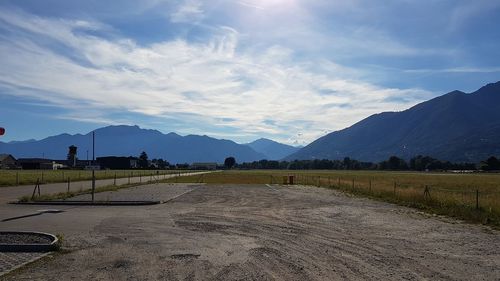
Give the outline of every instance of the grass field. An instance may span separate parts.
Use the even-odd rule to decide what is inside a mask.
[[[262,170],[240,171],[235,170],[224,172],[170,179],[166,182],[189,182],[251,184],[282,184],[284,176],[294,175],[294,184],[311,185],[338,189],[351,193],[418,208],[433,213],[451,216],[469,221],[492,225],[496,227],[500,227],[500,174],[462,174],[440,173],[394,172],[370,171],[296,171]]]
[[[39,179],[41,183],[51,183],[62,182],[73,181],[92,180],[92,171],[86,170],[0,170],[0,186],[11,186],[18,185],[35,184]],[[160,174],[165,174],[182,173],[187,171],[171,170],[96,170],[95,175],[96,179],[110,179],[115,177],[118,178],[145,176]]]

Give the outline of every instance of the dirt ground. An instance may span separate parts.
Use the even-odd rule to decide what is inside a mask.
[[[128,193],[154,194],[162,200],[173,199],[164,204],[151,206],[119,207],[66,207],[62,213],[48,214],[0,223],[0,230],[34,230],[63,234],[67,251],[47,257],[5,277],[9,280],[427,280],[500,280],[500,233],[483,226],[471,225],[448,219],[430,216],[408,208],[345,195],[332,190],[313,187],[295,186],[289,187],[261,185],[164,185],[147,186]],[[41,207],[2,205],[0,209],[0,219],[32,212]],[[111,196],[128,197],[121,192]]]

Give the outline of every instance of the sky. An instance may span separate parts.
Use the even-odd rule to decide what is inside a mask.
[[[383,0],[166,0],[123,1],[27,0],[2,0],[0,4],[0,126],[7,129],[0,141],[38,139],[62,133],[86,133],[103,126],[124,124],[184,135],[197,134],[233,140],[242,143],[264,137],[289,144],[304,145],[327,133],[345,128],[373,114],[385,111],[401,111],[418,103],[454,90],[472,92],[486,84],[500,80],[500,1],[486,0]]]

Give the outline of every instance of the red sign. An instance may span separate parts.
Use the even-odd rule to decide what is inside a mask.
[[[5,129],[1,127],[0,128],[0,136],[5,134]]]

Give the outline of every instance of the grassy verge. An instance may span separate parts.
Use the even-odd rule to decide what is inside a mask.
[[[37,180],[41,183],[55,183],[71,181],[83,181],[92,179],[92,171],[86,170],[0,170],[0,187],[5,186],[13,186],[20,185],[35,184]],[[180,170],[99,170],[94,172],[97,180],[106,179],[136,177],[140,176],[145,177],[160,175],[166,175],[190,172],[194,171]]]
[[[288,171],[259,170],[255,171],[230,171],[201,175],[174,178],[163,181],[170,182],[221,184],[282,184],[286,176],[293,175],[295,184],[310,185],[344,191],[356,195],[416,208],[429,213],[453,217],[474,223],[483,223],[500,229],[500,174],[457,174],[435,173],[388,172],[366,171]]]
[[[18,198],[19,202],[45,201],[65,200],[66,199],[80,195],[89,194],[93,191],[90,189],[84,189],[84,190],[65,192],[56,193],[52,194],[45,194],[31,198],[33,197],[28,195]],[[109,185],[95,188],[95,193],[105,192],[110,191],[116,191],[120,189],[128,188],[147,184],[150,182],[144,182],[142,183],[135,183],[120,185]]]

